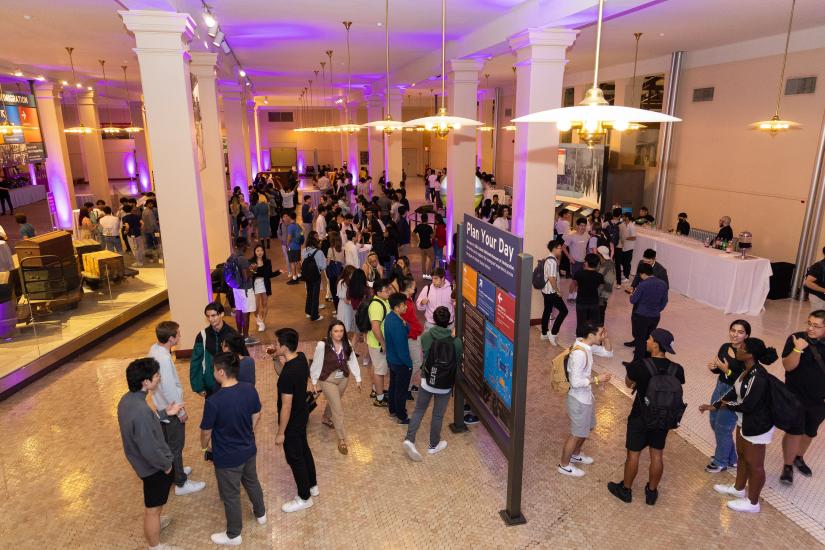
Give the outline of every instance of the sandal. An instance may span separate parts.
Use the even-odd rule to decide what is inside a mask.
[[[345,442],[341,441],[338,445],[338,449],[341,454],[346,455],[348,454],[348,448]]]
[[[334,429],[334,424],[332,420],[328,418],[323,418],[321,423],[328,427]]]

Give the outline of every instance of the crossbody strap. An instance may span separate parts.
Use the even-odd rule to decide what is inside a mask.
[[[811,352],[814,357],[817,364],[825,374],[825,363],[821,354],[817,348],[815,343],[809,342],[808,348]]]

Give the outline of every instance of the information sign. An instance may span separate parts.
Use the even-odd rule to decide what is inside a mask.
[[[496,300],[497,288],[491,281],[482,275],[479,275],[477,282],[477,306],[479,310],[489,322],[495,322],[496,312]]]

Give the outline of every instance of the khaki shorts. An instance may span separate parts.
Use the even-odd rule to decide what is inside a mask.
[[[408,346],[414,372],[420,369],[423,364],[423,353],[421,341],[421,336],[415,339],[408,339]]]
[[[595,427],[594,405],[582,403],[572,396],[568,394],[567,403],[568,415],[570,419],[571,436],[585,438],[589,437],[590,433]]]
[[[381,352],[379,348],[375,348],[369,347],[369,354],[373,369],[374,374],[381,375],[387,375],[389,371],[385,352]]]

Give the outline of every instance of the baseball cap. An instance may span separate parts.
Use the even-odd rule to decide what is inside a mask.
[[[660,347],[664,351],[671,354],[676,354],[672,346],[674,339],[672,333],[665,329],[657,328],[651,332],[650,336]]]
[[[605,259],[610,259],[610,251],[608,247],[603,245],[598,247],[597,248],[597,252]]]

